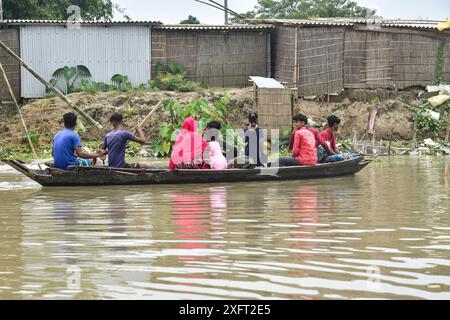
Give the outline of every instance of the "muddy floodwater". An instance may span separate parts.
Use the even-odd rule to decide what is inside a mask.
[[[330,179],[284,182],[126,187],[44,188],[0,165],[0,299],[301,299],[358,299],[362,298],[411,299],[450,299],[450,239],[449,180],[444,178],[444,168],[450,161],[448,157],[402,157],[382,159],[355,176]]]

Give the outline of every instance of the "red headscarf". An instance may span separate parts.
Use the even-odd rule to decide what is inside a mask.
[[[188,165],[192,164],[194,160],[201,159],[204,151],[207,148],[208,144],[197,131],[197,122],[194,118],[190,117],[185,119],[183,123],[181,132],[178,135],[175,141],[170,160],[169,169],[172,170],[178,166],[182,166],[184,164]]]

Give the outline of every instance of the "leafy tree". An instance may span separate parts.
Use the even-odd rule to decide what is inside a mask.
[[[69,6],[76,5],[80,7],[81,16],[83,20],[112,20],[115,8],[120,12],[124,11],[120,7],[112,2],[112,0],[29,0],[3,0],[4,19],[37,19],[60,20],[66,20],[69,15],[66,11]]]
[[[181,21],[180,24],[199,24],[201,23],[195,16],[189,15],[190,16],[186,19]]]
[[[367,18],[372,17],[376,14],[376,10],[360,6],[355,1],[347,0],[258,0],[258,4],[255,8],[255,10],[242,14],[244,16],[249,19],[257,18],[262,19],[301,19],[316,18],[339,17],[360,17]],[[233,20],[237,22],[242,19],[234,18]]]

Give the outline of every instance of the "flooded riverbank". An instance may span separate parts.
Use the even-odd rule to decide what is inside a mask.
[[[355,176],[321,180],[235,184],[84,188],[43,188],[4,167],[0,167],[0,299],[68,298],[83,299],[95,298],[184,299],[316,299],[365,298],[450,299],[450,226],[448,181],[444,177],[444,166],[450,162],[448,157],[398,157],[382,159]]]

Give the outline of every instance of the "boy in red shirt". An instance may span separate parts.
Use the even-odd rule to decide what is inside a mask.
[[[321,133],[321,136],[325,143],[329,144],[331,148],[331,149],[335,154],[339,154],[338,153],[335,141],[335,135],[337,132],[339,128],[340,122],[341,124],[341,119],[334,115],[331,116],[327,118],[328,124],[328,128]]]
[[[308,121],[307,117],[301,114],[293,117],[294,136],[294,140],[292,153],[292,157],[280,157],[279,162],[280,167],[290,166],[311,165],[317,165],[317,155],[316,140],[313,133],[306,128]]]

